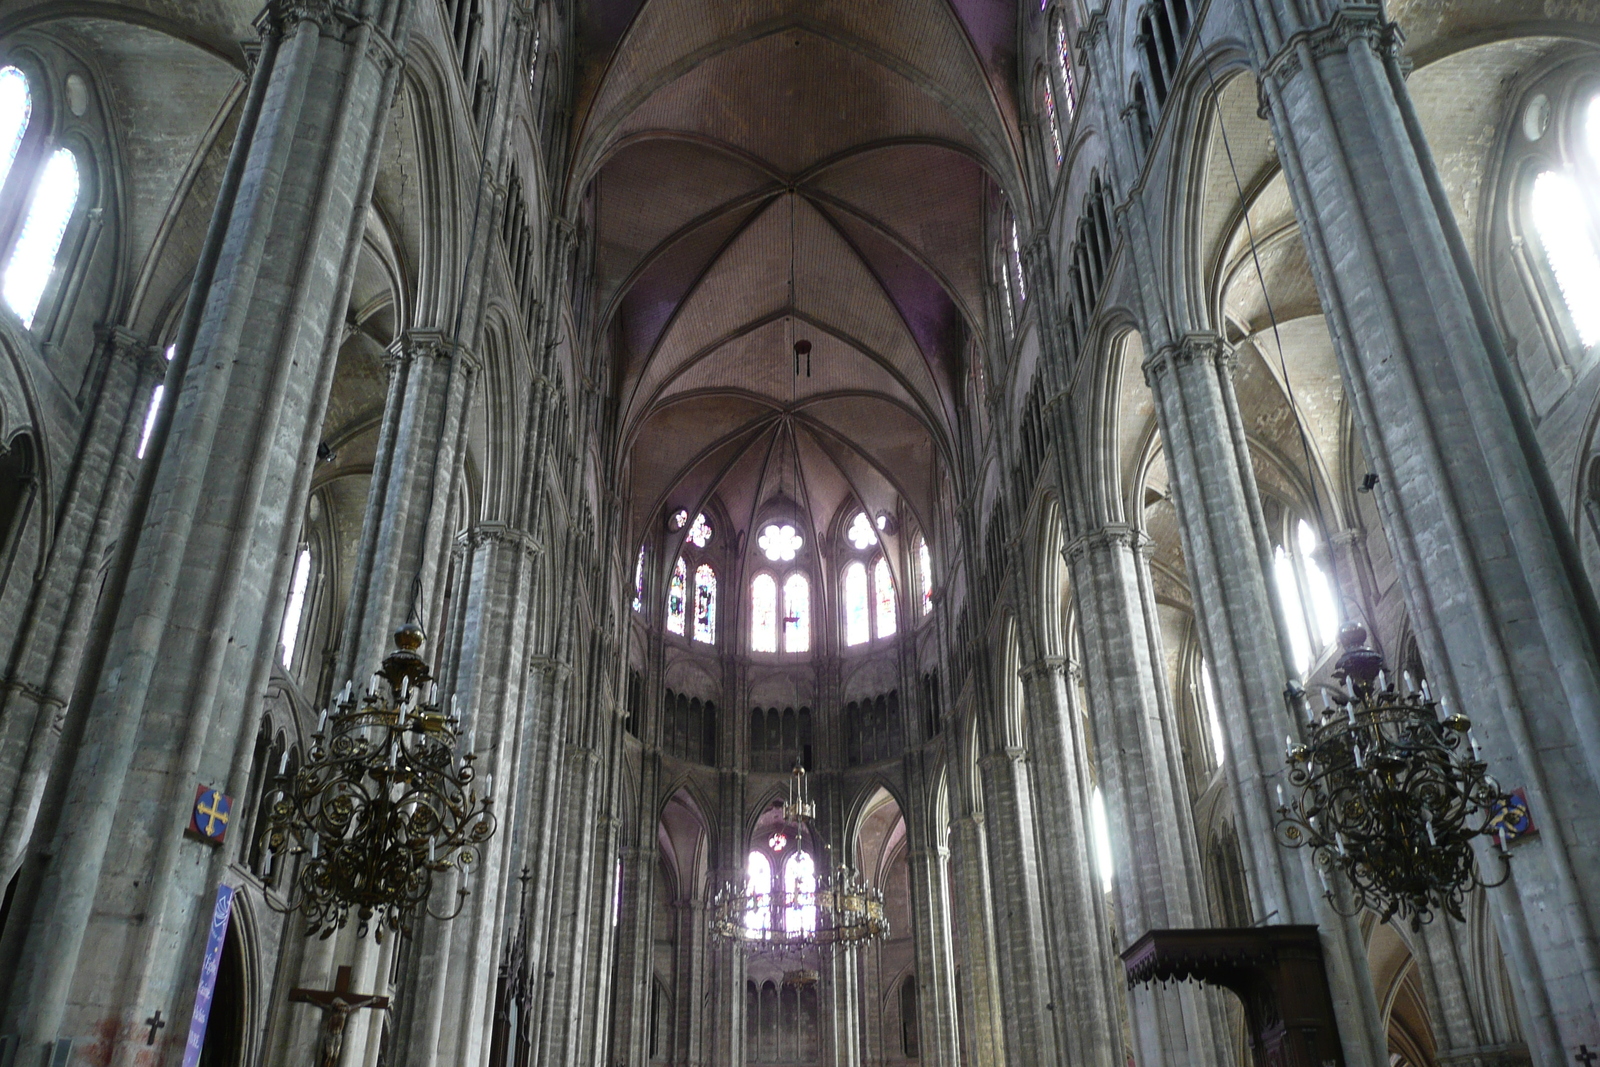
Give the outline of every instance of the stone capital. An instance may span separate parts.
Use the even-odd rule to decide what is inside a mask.
[[[1164,345],[1145,358],[1142,366],[1147,384],[1154,390],[1168,373],[1207,359],[1223,372],[1231,374],[1235,358],[1234,348],[1212,331],[1195,331],[1184,335],[1177,342]]]
[[[502,523],[478,523],[460,535],[460,542],[474,549],[492,545],[518,550],[529,556],[537,556],[543,548],[533,534]]]
[[[1065,677],[1072,666],[1065,657],[1053,656],[1045,656],[1020,667],[1019,674],[1023,681],[1046,680],[1053,676],[1058,677]]]
[[[413,329],[403,333],[391,344],[384,359],[392,368],[399,365],[429,359],[439,363],[457,363],[471,375],[479,369],[479,361],[470,349],[441,330],[427,329]]]
[[[1270,77],[1283,85],[1303,70],[1303,57],[1308,53],[1312,63],[1329,55],[1346,51],[1356,42],[1362,42],[1378,56],[1398,56],[1404,39],[1403,34],[1396,24],[1385,19],[1382,7],[1375,3],[1346,3],[1335,11],[1327,22],[1300,30],[1290,35],[1263,67],[1263,79]]]
[[[164,354],[159,346],[151,344],[141,336],[123,326],[115,325],[97,327],[97,337],[112,359],[131,363],[142,375],[147,374],[155,378],[164,377],[166,366]]]
[[[1153,543],[1149,536],[1134,525],[1122,523],[1111,523],[1081,535],[1069,542],[1062,552],[1068,563],[1075,564],[1083,562],[1090,553],[1119,548],[1132,552],[1148,552]]]

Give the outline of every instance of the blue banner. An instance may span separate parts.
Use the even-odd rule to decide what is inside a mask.
[[[198,1067],[213,998],[220,960],[230,920],[234,888],[223,883],[218,887],[186,1045],[182,1067]]]

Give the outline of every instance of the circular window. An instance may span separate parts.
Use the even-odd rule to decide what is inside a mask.
[[[804,542],[793,525],[785,524],[770,524],[765,527],[758,540],[758,545],[768,560],[776,562],[793,560]]]

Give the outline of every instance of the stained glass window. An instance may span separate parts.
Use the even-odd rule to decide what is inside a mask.
[[[1027,292],[1021,256],[1020,235],[1017,221],[1014,215],[1010,221],[1010,242],[1012,266],[1015,276],[1015,282],[1017,289],[1018,303],[1025,303],[1027,299]]]
[[[877,534],[864,512],[856,514],[846,534],[848,540],[854,545],[857,550],[862,550],[878,543]]]
[[[290,591],[280,632],[280,648],[282,664],[286,669],[292,665],[304,608],[304,603],[310,576],[311,554],[308,547],[300,547],[291,581]]]
[[[675,564],[668,590],[667,619],[667,628],[670,632],[681,635],[685,633],[687,590],[688,583],[686,564],[680,556]]]
[[[797,532],[794,526],[787,524],[769,524],[763,530],[757,542],[767,559],[774,562],[784,562],[793,560],[803,544],[803,539]]]
[[[1590,215],[1581,190],[1573,177],[1546,170],[1534,180],[1531,202],[1532,217],[1548,264],[1583,345],[1588,346],[1600,343],[1600,257],[1591,238]],[[1598,124],[1591,109],[1589,122],[1591,130]]]
[[[1332,582],[1315,559],[1317,540],[1310,524],[1302,518],[1298,523],[1297,536],[1311,603],[1311,614],[1320,646],[1325,648],[1336,640],[1339,622],[1339,614]]]
[[[874,567],[874,596],[876,607],[876,619],[877,635],[880,639],[893,635],[897,629],[896,608],[892,578],[887,560],[880,557]]]
[[[1002,292],[1003,301],[1008,331],[1014,331],[1016,326],[1015,317],[1015,310],[1011,285],[1010,270],[1006,257],[1003,253],[998,256],[998,272],[999,286]]]
[[[1065,122],[1070,124],[1077,106],[1075,77],[1067,28],[1064,18],[1058,11],[1054,21],[1058,66],[1062,87],[1062,98],[1060,102]]]
[[[870,639],[869,604],[867,574],[865,565],[860,560],[852,563],[845,569],[844,578],[845,641],[848,646],[863,644]]]
[[[786,651],[792,653],[809,651],[810,626],[809,582],[804,574],[794,573],[787,578],[784,585],[784,646]]]
[[[1274,552],[1274,579],[1281,608],[1287,621],[1291,639],[1291,649],[1297,670],[1303,672],[1309,667],[1312,653],[1304,609],[1292,560],[1283,546],[1279,545]]]
[[[788,905],[785,909],[785,929],[790,935],[815,932],[817,921],[815,863],[810,854],[804,851],[796,851],[784,865],[784,890],[788,897]]]
[[[31,95],[25,75],[17,67],[10,66],[0,69],[0,187],[4,184],[26,132],[31,116]]]
[[[1048,133],[1052,144],[1054,161],[1058,168],[1064,159],[1061,126],[1057,113],[1055,99],[1048,78],[1041,79],[1043,104],[1048,128]]]
[[[716,595],[717,579],[710,564],[701,564],[695,571],[695,585],[694,640],[706,643],[714,643],[715,635],[716,607]]]
[[[924,616],[930,613],[933,605],[932,598],[933,590],[931,568],[931,557],[928,546],[924,538],[919,534],[917,540],[916,552],[921,590],[921,611]]]
[[[713,531],[703,514],[697,514],[687,536],[688,540],[699,548],[704,548],[712,536]]]
[[[771,911],[772,877],[771,864],[763,853],[752,850],[747,859],[746,880],[750,903],[744,919],[746,931],[753,933],[769,930],[771,926]]]
[[[3,284],[4,299],[26,326],[30,328],[54,266],[57,253],[78,198],[80,180],[76,156],[70,149],[62,148],[52,153],[37,184],[22,231],[6,268]]]
[[[780,853],[786,848],[788,841],[787,836],[781,832],[775,832],[768,838],[768,847],[775,853]]]
[[[635,587],[635,593],[632,603],[632,609],[636,612],[642,611],[644,591],[644,577],[645,547],[641,546],[636,564]]]
[[[752,624],[751,647],[755,652],[777,652],[777,589],[775,579],[769,574],[759,574],[753,581],[751,587],[752,609]]]
[[[689,515],[686,509],[677,509],[669,518],[668,523],[669,529],[675,531],[681,529],[688,522]]]

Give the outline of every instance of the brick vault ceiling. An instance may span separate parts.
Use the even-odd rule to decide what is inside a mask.
[[[816,536],[854,499],[875,512],[903,499],[926,521],[938,472],[953,456],[952,427],[964,372],[983,337],[986,221],[1001,189],[1014,189],[1017,170],[1012,5],[992,0],[761,0],[709,3],[699,0],[598,0],[584,10],[573,190],[587,199],[595,235],[595,308],[615,372],[636,531],[670,507],[698,507],[713,499],[746,532],[773,506],[805,513]],[[800,338],[812,343],[811,377],[794,377],[792,344]]]

